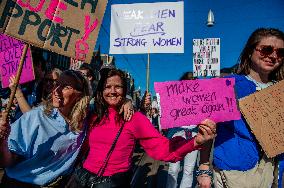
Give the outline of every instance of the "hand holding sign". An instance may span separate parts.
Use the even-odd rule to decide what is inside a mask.
[[[17,76],[13,75],[9,78],[9,88],[12,89],[16,87],[16,77]],[[18,89],[18,88],[17,87],[17,89]]]
[[[202,121],[198,128],[199,128],[198,133],[195,138],[195,145],[201,145],[205,143],[210,140],[214,139],[216,136],[216,123],[214,121],[207,119],[203,121]]]

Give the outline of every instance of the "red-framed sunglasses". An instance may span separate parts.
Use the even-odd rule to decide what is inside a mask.
[[[284,48],[274,48],[273,46],[269,45],[263,45],[257,48],[256,46],[255,50],[260,52],[261,55],[266,57],[274,53],[275,50],[277,57],[278,58],[279,58],[283,59],[284,57]]]

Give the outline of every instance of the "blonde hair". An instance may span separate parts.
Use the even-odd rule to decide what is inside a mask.
[[[71,131],[78,132],[82,131],[83,126],[83,122],[87,115],[89,107],[90,99],[91,99],[90,94],[91,93],[88,86],[88,82],[79,72],[68,70],[69,71],[65,71],[61,74],[69,74],[69,76],[71,71],[71,75],[75,76],[79,79],[80,79],[82,85],[83,91],[78,91],[81,95],[81,99],[76,102],[67,118],[70,120],[69,124]],[[44,101],[44,112],[47,116],[51,116],[52,113],[55,107],[53,107],[52,102],[52,98],[50,98],[46,101]]]
[[[70,119],[69,125],[71,130],[72,131],[76,132],[80,132],[82,130],[83,126],[83,122],[86,117],[88,112],[90,99],[92,97],[88,96],[84,96],[78,101],[77,101],[72,109],[70,114],[68,118]],[[50,117],[51,116],[54,109],[54,108],[52,104],[52,100],[48,100],[43,102],[44,106],[44,113],[48,116]]]

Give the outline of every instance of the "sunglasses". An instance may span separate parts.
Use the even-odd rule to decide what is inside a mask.
[[[53,87],[54,89],[59,87],[63,89],[63,88],[66,89],[64,88],[71,89],[75,89],[71,86],[69,85],[71,84],[64,83],[60,83],[57,81],[55,81],[53,85]]]
[[[273,46],[269,45],[263,45],[258,48],[255,48],[255,50],[260,52],[261,55],[266,57],[269,56],[275,52],[276,52],[277,58],[282,59],[284,58],[284,48],[274,48]]]

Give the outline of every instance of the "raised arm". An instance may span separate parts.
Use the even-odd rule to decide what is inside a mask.
[[[144,96],[143,95],[140,107],[140,112],[145,113],[143,114],[147,114],[150,110],[151,106],[151,94],[149,92],[145,91]]]
[[[140,114],[138,117],[138,113],[134,120],[135,124],[133,127],[135,136],[139,141],[142,147],[144,148],[148,155],[157,160],[167,161],[171,162],[175,162],[183,159],[186,154],[194,150],[203,148],[203,144],[210,140],[212,140],[215,136],[216,124],[210,120],[206,120],[202,122],[199,126],[199,131],[197,135],[192,140],[187,140],[182,137],[174,137],[174,139],[168,139],[160,134],[149,121],[144,115]]]
[[[31,110],[31,108],[26,99],[24,96],[23,92],[22,91],[19,87],[17,87],[15,97],[17,99],[18,103],[19,106],[21,111],[23,112],[21,113],[24,113]],[[15,76],[11,76],[9,79],[10,84],[9,85],[9,86],[11,90],[14,86],[15,88]]]

